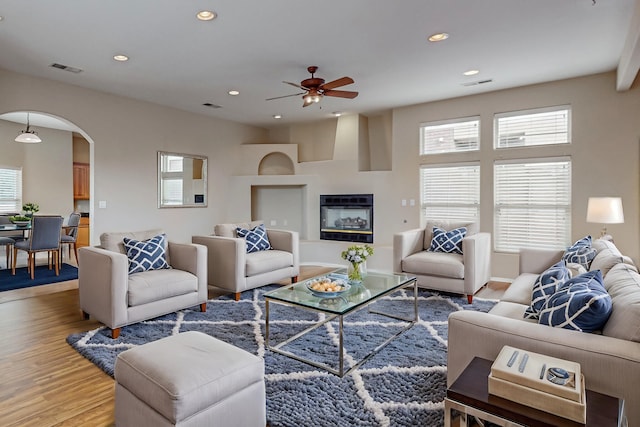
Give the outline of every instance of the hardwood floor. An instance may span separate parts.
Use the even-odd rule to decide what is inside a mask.
[[[65,340],[69,334],[97,328],[101,324],[94,320],[82,320],[78,299],[77,280],[63,283],[0,293],[0,330],[2,334],[0,345],[0,425],[4,427],[91,426],[111,426],[114,421],[114,380],[71,348]],[[311,277],[329,271],[326,267],[302,266],[300,279]],[[491,284],[477,295],[493,298],[505,288],[499,284]],[[212,298],[218,296],[210,292]]]

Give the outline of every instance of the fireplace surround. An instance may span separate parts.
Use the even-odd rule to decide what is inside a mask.
[[[373,194],[346,194],[342,195],[320,195],[320,239],[325,240],[345,241],[361,243],[373,243]]]

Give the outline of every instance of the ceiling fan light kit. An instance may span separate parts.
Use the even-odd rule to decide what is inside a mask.
[[[35,131],[30,130],[29,118],[29,113],[27,113],[27,126],[25,130],[21,131],[19,135],[15,139],[16,142],[25,143],[38,143],[42,141]]]
[[[310,66],[306,69],[311,73],[311,77],[300,82],[300,84],[284,81],[282,82],[303,90],[304,92],[272,98],[268,98],[267,101],[289,97],[302,95],[303,103],[303,108],[319,102],[325,96],[329,96],[352,99],[358,96],[358,92],[353,91],[335,90],[333,89],[354,83],[353,79],[347,76],[325,83],[325,79],[315,77],[318,66]]]

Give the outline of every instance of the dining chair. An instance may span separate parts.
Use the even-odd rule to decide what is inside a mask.
[[[15,245],[15,240],[9,237],[0,236],[0,246],[5,246],[6,248],[6,268],[9,269],[11,264],[10,263],[11,253],[13,249],[14,243]]]
[[[61,236],[60,264],[62,261],[62,245],[68,245],[69,251],[69,259],[71,255],[71,248],[73,247],[76,263],[78,262],[78,256],[76,243],[78,231],[78,227],[80,222],[81,215],[77,212],[71,213],[67,222],[67,225],[63,227],[63,232]]]
[[[16,262],[18,250],[25,250],[28,254],[28,265],[31,279],[34,279],[35,269],[35,255],[39,252],[46,252],[52,257],[55,268],[56,276],[59,275],[59,255],[63,221],[63,217],[50,215],[41,215],[32,217],[32,227],[28,239],[14,244],[12,268],[12,275],[15,275]],[[49,261],[49,267],[51,270],[51,261]]]

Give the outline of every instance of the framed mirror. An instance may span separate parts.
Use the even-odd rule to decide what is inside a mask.
[[[207,157],[188,154],[158,151],[158,208],[190,207],[207,207]]]

